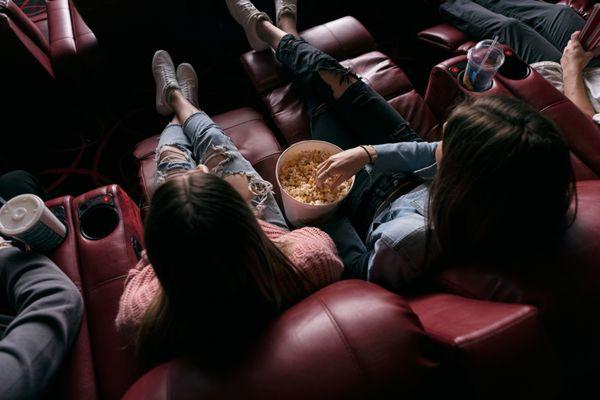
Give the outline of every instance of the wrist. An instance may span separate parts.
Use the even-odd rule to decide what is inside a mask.
[[[564,81],[571,80],[575,80],[582,79],[583,75],[583,70],[571,64],[567,64],[562,66],[563,74],[563,79]]]
[[[373,164],[375,161],[377,157],[377,153],[374,147],[370,145],[360,145],[359,147],[361,148],[363,153],[366,158],[365,164]]]

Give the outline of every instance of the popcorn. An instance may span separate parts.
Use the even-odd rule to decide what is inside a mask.
[[[346,181],[341,184],[335,189],[331,190],[327,185],[333,178],[328,178],[322,188],[316,187],[316,172],[318,165],[323,162],[331,156],[331,154],[321,150],[312,150],[308,151],[302,151],[294,157],[286,161],[282,168],[279,176],[282,187],[291,197],[303,203],[311,205],[323,205],[335,202],[344,197],[350,190],[352,179]]]

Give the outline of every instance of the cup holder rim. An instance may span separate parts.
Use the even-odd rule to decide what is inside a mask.
[[[519,81],[527,78],[531,75],[532,71],[533,68],[529,65],[526,65],[526,73],[522,76],[520,76],[516,78],[509,76],[506,75],[501,72],[501,70],[497,71],[499,72],[497,73],[505,79],[516,81]]]
[[[118,226],[120,221],[120,216],[118,210],[113,206],[109,204],[96,204],[85,210],[79,218],[79,232],[85,239],[94,241],[103,239],[113,233]],[[96,216],[95,219],[100,219],[105,221],[106,226],[95,232],[88,227],[88,224],[92,222],[99,222],[93,219],[95,214],[100,211],[102,212],[101,218]]]

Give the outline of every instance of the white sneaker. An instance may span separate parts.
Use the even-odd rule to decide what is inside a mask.
[[[179,85],[180,86],[182,95],[192,104],[197,108],[199,108],[198,99],[198,80],[197,75],[192,65],[185,63],[181,63],[177,68],[176,74]]]
[[[163,50],[159,50],[154,55],[152,63],[152,70],[156,85],[156,108],[158,113],[162,115],[168,115],[173,114],[173,110],[168,101],[168,97],[172,91],[180,89],[176,76],[175,68],[169,53]]]
[[[249,43],[252,48],[257,51],[261,51],[269,48],[268,44],[258,37],[256,29],[258,22],[264,20],[271,22],[271,20],[266,13],[260,11],[248,0],[226,0],[226,3],[232,17],[243,27]]]
[[[292,14],[296,19],[297,13],[297,0],[275,0],[276,22],[278,27],[280,27],[280,18],[282,14]]]

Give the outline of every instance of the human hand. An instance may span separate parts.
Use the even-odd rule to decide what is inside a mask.
[[[580,32],[576,31],[571,36],[571,38],[565,48],[561,59],[561,63],[563,70],[563,75],[579,74],[585,68],[592,59],[600,54],[600,48],[597,48],[593,51],[585,51],[581,43],[578,38]]]
[[[340,184],[349,179],[357,173],[371,160],[366,151],[360,147],[356,147],[351,149],[340,152],[331,156],[317,167],[316,180],[317,187],[321,187],[325,185],[327,180],[330,179],[327,185],[332,189],[337,188]]]

